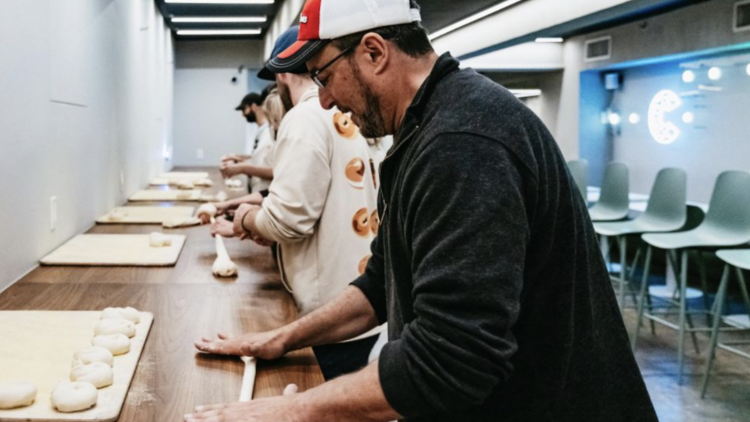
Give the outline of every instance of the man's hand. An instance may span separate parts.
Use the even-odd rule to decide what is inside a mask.
[[[234,224],[223,217],[220,217],[215,220],[216,221],[211,227],[210,233],[213,238],[217,235],[226,238],[231,238],[236,236],[234,229]]]
[[[240,163],[246,160],[243,159],[245,158],[238,156],[240,155],[233,154],[229,154],[223,157],[222,158],[222,164],[227,163],[233,164]]]
[[[194,414],[189,414],[184,417],[185,422],[196,422],[200,421],[207,422],[219,421],[224,422],[296,422],[301,420],[301,414],[304,410],[295,397],[299,388],[294,384],[290,384],[284,389],[283,396],[273,398],[256,400],[249,402],[201,406],[196,406]]]
[[[284,355],[287,351],[284,331],[279,329],[261,333],[250,333],[234,337],[228,335],[220,332],[215,340],[205,337],[195,343],[195,347],[200,351],[205,353],[214,354],[236,356],[247,356],[254,357],[266,360],[272,360],[277,359]]]
[[[220,170],[223,178],[228,179],[240,174],[238,168],[238,164],[235,164],[229,161],[226,161],[221,163]]]
[[[243,235],[251,235],[245,228],[251,231],[250,221],[246,222],[243,228],[243,221],[247,215],[249,220],[254,219],[255,213],[261,209],[259,206],[255,205],[245,204],[241,204],[235,212],[234,223],[234,231],[238,236]]]

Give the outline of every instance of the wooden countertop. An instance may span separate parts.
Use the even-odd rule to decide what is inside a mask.
[[[120,417],[119,422],[162,422],[181,421],[184,414],[192,411],[195,405],[231,402],[238,400],[244,365],[239,359],[199,355],[192,344],[202,336],[210,336],[222,331],[234,334],[250,331],[265,331],[296,320],[297,312],[292,299],[281,283],[270,249],[249,242],[230,239],[225,241],[228,251],[241,272],[238,279],[217,279],[210,273],[215,256],[215,246],[206,226],[172,230],[163,229],[159,226],[119,225],[97,225],[87,233],[125,233],[134,234],[161,231],[188,236],[187,243],[175,268],[39,267],[0,295],[0,310],[100,310],[109,306],[130,306],[155,314],[155,321]],[[296,383],[302,392],[323,383],[322,375],[311,349],[292,353],[275,362],[259,361],[254,398],[279,395],[287,384]],[[224,190],[232,197],[243,193],[225,188],[218,171],[212,170],[210,174],[215,183],[213,188],[203,188],[205,194]],[[154,203],[129,203],[130,207]],[[181,203],[177,205],[200,205],[191,203]]]

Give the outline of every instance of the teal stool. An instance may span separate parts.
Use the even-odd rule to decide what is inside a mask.
[[[750,332],[750,299],[745,278],[742,270],[750,270],[750,250],[719,250],[716,254],[725,264],[724,270],[714,305],[715,316],[711,333],[710,346],[703,383],[701,397],[705,398],[711,373],[715,360],[717,348],[724,350],[750,360],[750,353],[738,349],[732,346],[745,345],[750,345],[750,341],[738,341],[718,343],[719,331],[741,331]],[[724,305],[732,267],[736,270],[739,287],[742,294],[745,307],[745,314],[723,316]],[[722,322],[728,327],[720,328]]]
[[[710,323],[712,314],[706,307],[700,311],[687,311],[687,300],[703,298],[705,303],[705,296],[701,290],[687,288],[688,257],[690,250],[696,250],[701,270],[701,279],[704,291],[707,285],[703,268],[701,254],[705,249],[712,250],[743,245],[750,241],[750,174],[740,171],[729,171],[721,174],[717,179],[705,219],[701,225],[691,231],[662,234],[646,234],[641,237],[647,244],[647,248],[642,282],[638,304],[638,319],[632,345],[635,352],[643,317],[679,331],[678,358],[679,373],[678,380],[681,385],[683,377],[685,338],[687,333],[691,333],[696,350],[698,346],[695,333],[699,331],[709,331],[709,328],[695,328],[692,323],[691,314],[700,313],[708,315]],[[647,287],[653,248],[664,249],[667,253],[667,258],[671,263],[679,284],[675,285]],[[679,321],[676,325],[654,313],[651,308],[647,314],[644,305],[647,295],[660,299],[678,308]],[[659,315],[675,314],[673,312],[666,312]]]
[[[626,219],[629,213],[629,178],[628,167],[622,163],[610,163],[606,168],[599,199],[589,211],[590,217],[592,221],[616,221]]]
[[[588,161],[584,159],[574,160],[567,163],[569,170],[576,184],[584,199],[584,201],[588,202],[587,183]]]
[[[627,237],[638,234],[671,232],[683,228],[687,220],[686,189],[686,174],[683,170],[675,168],[665,168],[658,173],[651,192],[645,212],[634,220],[621,222],[605,222],[593,223],[596,233],[607,238],[614,238],[619,247],[621,268],[618,277],[612,277],[613,281],[619,285],[619,299],[621,307],[625,306],[626,286],[633,277],[627,275]],[[640,248],[636,253],[632,268],[635,269],[641,253]],[[631,292],[635,304],[635,293]]]

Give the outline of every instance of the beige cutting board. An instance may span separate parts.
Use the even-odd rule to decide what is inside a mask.
[[[136,206],[134,207],[118,207],[108,214],[103,216],[96,221],[100,224],[161,224],[165,221],[176,219],[188,218],[194,215],[195,207],[173,206],[158,207],[142,206]],[[123,219],[113,220],[109,216],[114,212],[118,212],[124,214]]]
[[[0,311],[0,382],[11,381],[27,381],[33,383],[38,389],[36,401],[31,407],[9,410],[0,410],[0,422],[51,421],[113,421],[118,418],[133,377],[154,318],[151,313],[141,313],[141,321],[136,327],[136,336],[131,339],[131,351],[127,354],[115,357],[113,385],[99,390],[98,404],[89,410],[73,413],[58,413],[51,405],[50,394],[59,381],[68,380],[73,354],[79,349],[90,346],[94,333],[94,328],[99,320],[101,312],[10,311]]]
[[[202,193],[202,190],[142,190],[137,192],[128,199],[133,202],[144,201],[198,201]]]
[[[168,247],[150,247],[150,235],[122,235],[83,234],[75,237],[41,260],[42,265],[77,266],[134,266],[157,267],[172,266],[176,264],[186,240],[186,235],[165,235],[172,238],[172,245]]]
[[[206,172],[170,172],[166,173],[163,173],[158,176],[159,179],[169,179],[167,180],[184,179],[185,181],[189,181],[201,179],[205,179],[209,178],[209,174]]]

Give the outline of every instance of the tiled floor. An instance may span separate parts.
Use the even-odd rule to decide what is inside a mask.
[[[680,386],[677,379],[677,332],[657,324],[655,337],[648,329],[642,330],[636,357],[661,422],[692,422],[702,421],[750,422],[750,361],[720,350],[717,353],[717,361],[706,399],[702,400],[700,396],[708,344],[708,336],[699,333],[700,354],[696,354],[691,342],[688,338],[684,384]],[[631,309],[625,309],[625,321],[631,336],[635,326],[636,312]],[[750,340],[750,335],[743,338]]]

